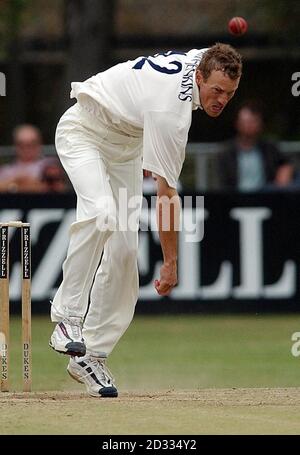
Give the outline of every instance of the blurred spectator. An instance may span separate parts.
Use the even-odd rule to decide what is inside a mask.
[[[276,174],[274,181],[270,184],[266,186],[266,190],[271,191],[278,191],[285,190],[283,191],[292,190],[300,190],[300,174],[296,171],[294,166],[290,159],[286,158],[280,159],[280,166]]]
[[[220,158],[220,177],[224,188],[231,189],[236,189],[240,191],[255,191],[264,189],[270,184],[283,186],[289,183],[293,175],[284,163],[283,158],[277,147],[273,144],[262,139],[264,124],[262,111],[258,105],[254,103],[247,103],[240,108],[235,121],[236,137],[230,142]]]
[[[28,124],[23,124],[15,128],[13,132],[13,140],[16,156],[14,162],[4,165],[0,167],[0,191],[5,192],[35,192],[41,190],[41,179],[43,167],[46,163],[47,159],[42,157],[42,136],[40,130],[35,126]]]
[[[43,191],[48,192],[53,192],[60,193],[65,192],[69,190],[68,180],[59,160],[56,158],[50,158],[44,166],[42,173],[42,178],[41,178],[43,186]]]

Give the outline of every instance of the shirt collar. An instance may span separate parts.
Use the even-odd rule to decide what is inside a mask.
[[[195,110],[199,108],[202,110],[203,110],[203,108],[201,104],[200,97],[199,88],[196,81],[196,70],[194,71],[193,82],[193,90],[192,94],[193,100],[193,105],[192,109]]]

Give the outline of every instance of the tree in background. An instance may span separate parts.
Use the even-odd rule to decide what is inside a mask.
[[[70,83],[73,81],[82,81],[96,73],[107,68],[110,63],[112,48],[112,41],[115,7],[115,0],[64,0],[64,10],[66,62],[65,75],[61,85],[60,93],[58,97],[58,111],[62,112],[70,105],[70,101],[67,95],[70,91]]]
[[[109,64],[112,45],[113,24],[113,20],[115,9],[115,0],[65,0],[66,31],[68,42],[68,77],[69,81],[80,81],[106,68]]]

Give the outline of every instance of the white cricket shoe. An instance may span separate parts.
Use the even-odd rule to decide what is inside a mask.
[[[86,355],[86,348],[82,334],[82,319],[79,317],[68,317],[59,322],[56,326],[52,334],[50,339],[49,346],[53,348],[57,352],[73,356],[77,356],[80,357]]]
[[[77,381],[85,384],[88,394],[95,397],[118,397],[118,391],[114,384],[114,379],[105,364],[106,359],[105,358],[87,355],[84,358],[77,361],[71,356],[67,369],[70,376]]]

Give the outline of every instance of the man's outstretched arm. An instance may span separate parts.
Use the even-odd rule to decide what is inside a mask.
[[[157,204],[156,209],[159,234],[163,255],[163,264],[160,270],[160,279],[155,281],[155,288],[160,295],[168,295],[177,283],[177,245],[178,231],[180,216],[180,202],[178,194],[176,190],[168,185],[166,179],[157,175],[156,177],[157,185]]]

